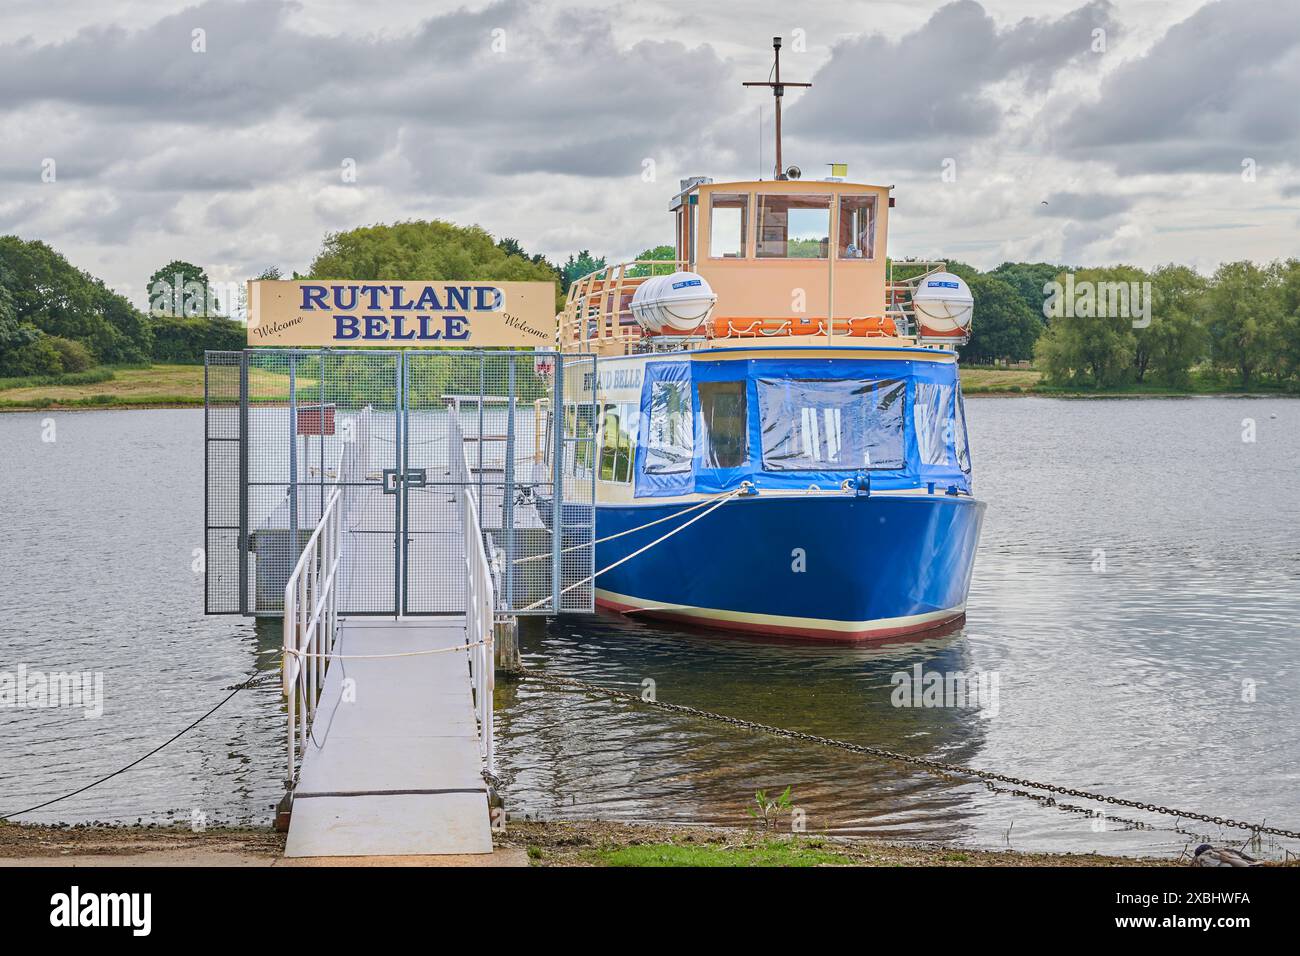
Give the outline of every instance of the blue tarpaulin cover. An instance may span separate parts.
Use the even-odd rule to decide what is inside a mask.
[[[861,473],[869,474],[873,489],[903,489],[934,485],[971,493],[970,462],[962,397],[955,363],[873,358],[713,360],[678,359],[648,362],[641,396],[642,442],[636,453],[635,493],[638,498],[731,490],[747,479],[762,488],[833,488]]]

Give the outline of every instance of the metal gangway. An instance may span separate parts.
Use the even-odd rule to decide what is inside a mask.
[[[463,615],[383,618],[339,615],[340,599],[366,553],[349,529],[356,510],[356,487],[364,481],[366,454],[355,442],[343,445],[326,505],[284,589],[282,682],[287,705],[286,779],[289,826],[285,853],[287,857],[485,854],[492,853],[487,779],[493,771],[494,577],[480,520],[480,494],[471,481],[467,448],[458,414],[447,415],[450,480],[460,532],[462,567],[444,569],[464,576]]]
[[[281,618],[283,626],[282,675],[286,717],[285,796],[277,812],[290,856],[490,853],[489,804],[493,765],[493,668],[512,669],[519,661],[514,626],[520,616],[591,612],[594,608],[594,486],[595,357],[543,351],[256,348],[205,355],[205,612]]]

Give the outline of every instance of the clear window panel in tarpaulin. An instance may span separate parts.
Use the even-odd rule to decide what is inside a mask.
[[[650,407],[644,471],[648,474],[672,474],[690,471],[694,445],[689,383],[673,381],[656,381],[650,385]]]
[[[682,361],[652,362],[647,364],[640,405],[641,441],[636,451],[634,475],[637,496],[656,496],[689,493],[694,487],[693,459],[695,444],[695,432],[690,363]]]
[[[916,381],[913,405],[913,420],[917,441],[921,480],[947,486],[951,485],[969,493],[971,466],[967,442],[964,408],[959,386],[956,382]]]
[[[697,385],[699,401],[699,433],[701,441],[701,467],[709,469],[725,469],[743,466],[747,458],[747,413],[745,381],[702,381]]]
[[[917,382],[914,406],[914,421],[921,465],[944,465],[950,463],[948,448],[951,430],[944,428],[951,419],[953,386],[937,383]]]
[[[964,399],[961,392],[960,384],[957,385],[955,400],[954,437],[958,465],[965,475],[969,476],[971,472],[971,465],[964,407]]]
[[[760,410],[763,469],[770,471],[839,471],[903,468],[905,459],[903,411],[906,388],[902,378],[873,381],[851,380],[767,379],[757,379]]]

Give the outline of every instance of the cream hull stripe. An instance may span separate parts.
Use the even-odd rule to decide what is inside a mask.
[[[887,629],[912,627],[934,621],[944,621],[964,612],[964,604],[953,608],[915,615],[860,621],[847,621],[787,616],[704,608],[687,605],[650,601],[598,588],[595,595],[600,599],[641,610],[662,611],[716,621],[725,621],[778,628],[798,628],[857,633]]]

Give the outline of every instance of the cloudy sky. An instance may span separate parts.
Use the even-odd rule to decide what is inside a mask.
[[[427,0],[3,0],[0,16],[0,232],[44,240],[142,305],[148,274],[174,257],[199,262],[218,280],[241,280],[269,266],[304,270],[328,232],[376,222],[435,217],[482,226],[557,259],[583,247],[616,258],[671,239],[667,200],[685,175],[753,179],[771,159],[771,99],[739,82],[767,79],[772,35],[784,35],[783,76],[815,85],[786,99],[786,159],[821,177],[831,162],[847,162],[854,180],[897,185],[889,248],[893,255],[953,256],[987,269],[1008,258],[1081,264],[1186,262],[1206,271],[1225,259],[1300,256],[1300,20],[1296,0],[838,0],[834,3],[710,0],[440,2]]]

